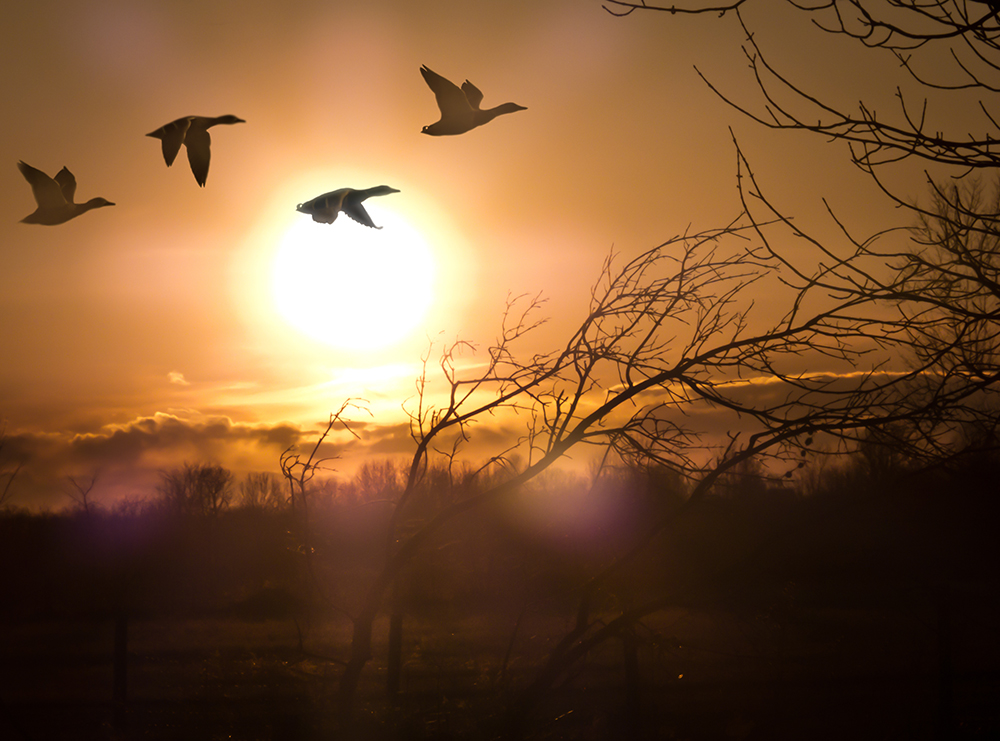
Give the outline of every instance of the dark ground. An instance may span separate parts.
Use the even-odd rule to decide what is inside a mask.
[[[55,621],[5,624],[0,648],[0,738],[21,741],[112,739],[258,740],[335,739],[491,739],[511,736],[502,713],[540,664],[548,649],[569,627],[566,619],[537,614],[525,617],[505,670],[502,663],[514,623],[452,614],[406,619],[402,691],[393,703],[385,697],[385,640],[375,646],[376,658],[367,669],[354,725],[347,729],[335,703],[340,666],[336,661],[350,635],[347,621],[316,621],[306,630],[306,652],[299,651],[294,621],[223,618],[134,620],[129,627],[127,703],[116,721],[113,693],[113,622]],[[742,614],[709,608],[665,610],[647,623],[640,635],[639,714],[626,710],[621,642],[608,642],[544,699],[522,726],[528,739],[783,739],[987,739],[1000,738],[1000,639],[993,621],[997,601],[968,586],[953,602],[942,643],[941,614],[932,609],[800,609],[780,615]],[[375,630],[384,639],[387,627],[384,621]]]

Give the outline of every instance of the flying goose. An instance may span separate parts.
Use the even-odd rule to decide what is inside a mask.
[[[100,197],[93,198],[84,203],[74,203],[74,198],[76,187],[76,180],[72,173],[64,166],[54,178],[20,160],[17,167],[30,185],[37,205],[36,210],[20,221],[26,223],[48,225],[55,225],[63,223],[93,209],[116,204]]]
[[[378,229],[361,203],[369,197],[386,195],[401,192],[386,185],[382,185],[362,190],[358,190],[351,188],[343,188],[324,194],[304,203],[298,204],[296,210],[302,213],[310,214],[315,222],[331,224],[337,219],[338,214],[342,211],[352,219],[363,225]]]
[[[211,139],[207,129],[218,124],[233,124],[246,122],[232,114],[217,117],[185,116],[165,125],[146,135],[150,137],[161,139],[163,156],[168,167],[171,166],[179,151],[182,144],[186,145],[188,158],[192,171],[199,186],[204,187],[207,179],[211,154],[210,149]]]
[[[467,80],[459,87],[424,65],[420,69],[424,79],[434,93],[441,115],[441,120],[423,127],[421,133],[436,136],[461,134],[489,122],[497,116],[526,109],[525,107],[512,103],[506,103],[496,107],[484,110],[479,107],[484,95],[477,87]]]

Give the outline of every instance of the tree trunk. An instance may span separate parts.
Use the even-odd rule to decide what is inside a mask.
[[[388,642],[387,692],[390,700],[394,700],[400,691],[401,679],[403,616],[401,608],[396,604],[390,617],[390,622]]]
[[[365,611],[354,620],[354,624],[350,656],[341,679],[339,691],[339,701],[345,722],[349,722],[353,714],[355,697],[363,669],[371,657],[371,644],[372,628],[375,616],[373,611]]]

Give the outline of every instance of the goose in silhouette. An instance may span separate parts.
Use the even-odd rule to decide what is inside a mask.
[[[59,225],[92,209],[116,205],[100,196],[83,203],[74,203],[74,197],[77,183],[72,173],[64,166],[54,178],[20,160],[17,167],[30,185],[37,205],[36,210],[20,221],[26,223],[48,225]]]
[[[296,208],[298,212],[309,214],[315,222],[330,224],[334,223],[341,211],[360,224],[378,229],[361,203],[369,197],[386,195],[401,192],[386,185],[382,185],[366,189],[358,190],[351,188],[343,188],[324,194],[304,203],[298,204]]]
[[[464,133],[489,122],[500,115],[527,109],[514,103],[507,103],[486,110],[479,108],[484,95],[477,87],[467,80],[459,87],[447,79],[434,72],[425,65],[420,68],[423,78],[434,93],[441,115],[441,120],[423,127],[421,133],[434,136],[455,135]]]
[[[183,143],[186,147],[188,159],[198,185],[204,187],[207,179],[211,155],[210,148],[211,140],[208,129],[214,125],[244,123],[244,120],[233,115],[225,115],[216,117],[188,116],[175,120],[146,135],[150,137],[161,139],[163,156],[168,167],[172,165]]]

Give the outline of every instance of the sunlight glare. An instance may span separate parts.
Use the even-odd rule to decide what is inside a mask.
[[[293,327],[317,340],[342,349],[365,350],[389,346],[403,339],[421,323],[432,301],[435,269],[432,253],[423,237],[403,218],[389,209],[366,203],[374,221],[384,228],[377,230],[359,225],[342,214],[333,225],[317,224],[304,214],[287,229],[276,252],[272,268],[273,293],[278,312]]]

